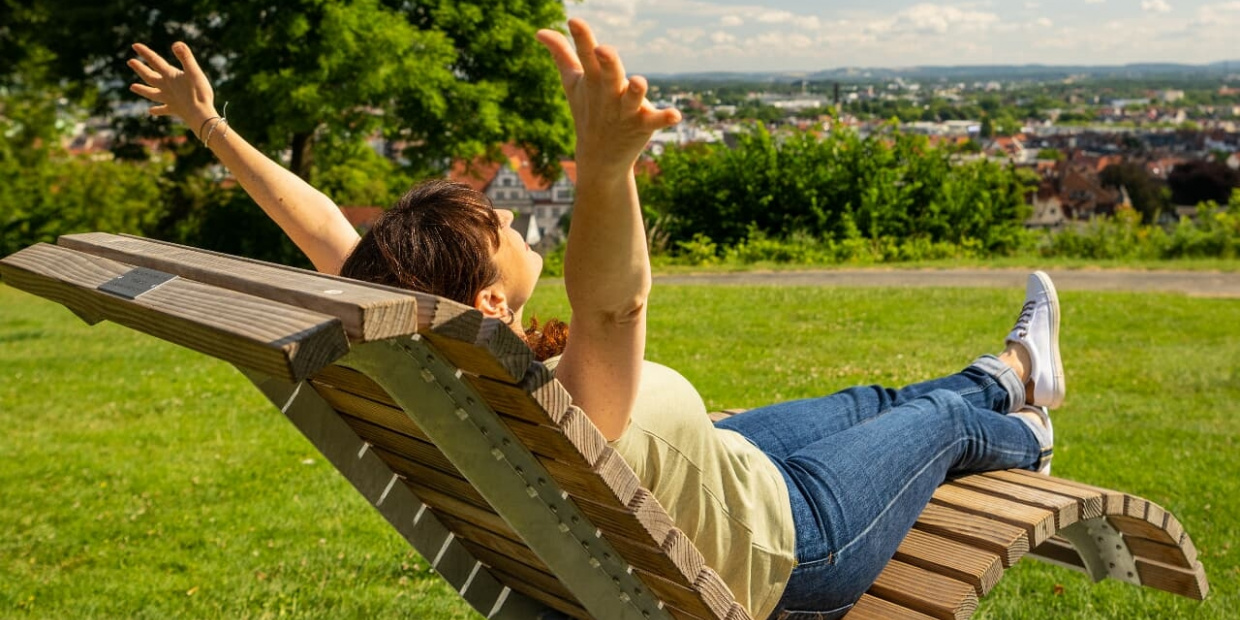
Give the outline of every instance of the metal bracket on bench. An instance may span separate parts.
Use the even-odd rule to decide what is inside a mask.
[[[517,532],[525,537],[527,545],[545,562],[585,608],[598,620],[671,620],[671,614],[634,574],[620,555],[557,484],[545,468],[465,380],[461,372],[416,335],[409,339],[390,340],[360,345],[338,363],[361,370],[379,383]]]
[[[1071,542],[1084,563],[1086,572],[1097,582],[1108,577],[1140,586],[1141,583],[1134,558],[1121,533],[1114,528],[1104,516],[1073,524],[1059,531],[1059,535]]]
[[[527,620],[545,613],[545,606],[500,584],[460,543],[405,485],[397,483],[398,477],[339,416],[334,409],[306,382],[294,383],[238,367],[320,452],[432,566],[468,603],[489,620]]]
[[[143,267],[137,267],[97,287],[99,291],[109,293],[130,300],[135,300],[140,296],[153,290],[178,276],[168,273]]]

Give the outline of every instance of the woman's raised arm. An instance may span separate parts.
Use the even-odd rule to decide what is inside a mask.
[[[609,441],[618,438],[627,427],[640,380],[646,333],[646,303],[651,284],[649,258],[633,167],[654,132],[680,121],[678,110],[658,110],[645,98],[648,83],[641,77],[628,78],[616,50],[598,46],[586,22],[572,19],[568,24],[576,46],[576,52],[562,34],[548,30],[539,31],[539,40],[550,50],[559,70],[576,126],[577,195],[565,256],[565,284],[572,312],[572,330],[555,375]]]
[[[132,47],[142,60],[130,59],[127,64],[145,84],[131,84],[131,91],[156,103],[150,110],[152,115],[170,115],[180,118],[206,145],[235,177],[248,194],[280,227],[309,258],[319,272],[337,274],[359,239],[359,235],[332,200],[297,176],[261,153],[230,128],[215,108],[213,90],[186,43],[173,44],[173,52],[183,68],[178,69],[142,43]]]

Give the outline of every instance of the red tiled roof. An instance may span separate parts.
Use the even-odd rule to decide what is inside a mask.
[[[384,213],[384,209],[380,207],[352,206],[341,206],[341,210],[350,224],[356,228],[368,228]]]
[[[483,191],[494,179],[503,164],[507,164],[510,169],[516,172],[527,191],[544,191],[550,188],[557,179],[547,179],[535,173],[531,160],[525,150],[515,145],[505,144],[500,148],[504,159],[497,162],[481,157],[471,162],[460,160],[454,162],[448,176],[450,180],[466,183],[476,191]],[[575,185],[576,181],[575,162],[562,161],[561,166],[568,177]]]

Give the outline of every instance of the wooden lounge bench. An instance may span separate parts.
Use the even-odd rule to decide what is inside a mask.
[[[475,609],[488,618],[569,617],[611,619],[659,618],[736,620],[750,617],[713,570],[550,374],[506,326],[462,305],[434,297],[133,237],[95,233],[62,237],[58,245],[38,244],[0,260],[0,276],[10,285],[63,304],[89,323],[109,320],[230,362],[248,377]],[[1026,555],[1081,570],[1098,580],[1109,577],[1202,600],[1209,587],[1192,543],[1175,517],[1145,499],[1056,478],[1009,470],[961,478],[941,487],[882,575],[850,614],[850,618],[966,618],[1011,565]]]

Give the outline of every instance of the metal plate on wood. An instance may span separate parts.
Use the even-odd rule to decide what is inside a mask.
[[[138,267],[99,286],[98,290],[118,296],[126,299],[133,300],[142,295],[177,277],[175,275],[143,267]]]

